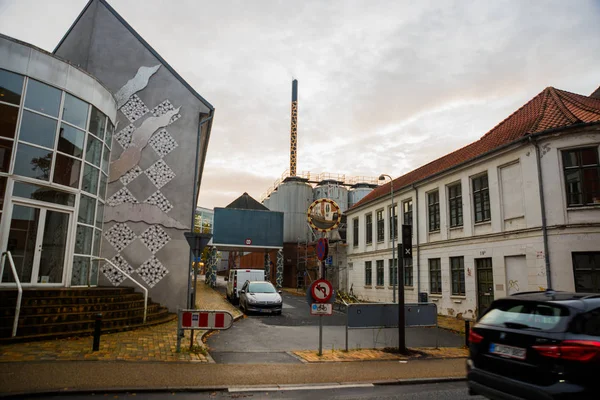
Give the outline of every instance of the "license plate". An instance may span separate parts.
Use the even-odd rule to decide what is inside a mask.
[[[526,349],[510,346],[500,344],[490,343],[490,353],[495,354],[502,356],[507,357],[523,360],[526,358]]]
[[[271,311],[267,309],[266,309],[260,309],[260,312],[265,313],[267,313]]]

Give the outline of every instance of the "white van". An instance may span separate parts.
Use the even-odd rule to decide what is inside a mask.
[[[265,281],[265,271],[260,269],[230,269],[229,276],[224,279],[227,281],[227,287],[226,294],[227,298],[230,302],[235,304],[239,302],[239,293],[242,287],[246,281]]]

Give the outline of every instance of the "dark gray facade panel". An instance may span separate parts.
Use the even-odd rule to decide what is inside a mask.
[[[217,244],[238,245],[242,246],[246,245],[246,240],[251,239],[251,246],[258,247],[283,247],[283,213],[279,212],[251,210],[230,209],[222,208],[215,208],[213,232],[213,243]]]
[[[205,160],[205,146],[211,131],[204,130],[201,138],[198,129],[201,116],[210,112],[209,104],[184,82],[148,44],[104,1],[93,0],[56,49],[54,54],[77,61],[86,53],[87,70],[101,81],[114,93],[118,103],[117,123],[112,148],[110,173],[104,218],[102,256],[112,260],[128,271],[132,277],[147,286],[152,299],[166,305],[172,311],[185,306],[190,252],[183,233],[189,231],[194,209],[194,167],[197,148],[201,151],[198,159]],[[100,284],[134,286],[128,279],[120,282],[109,273],[100,274]],[[92,35],[88,42],[71,37],[79,32],[88,32]]]

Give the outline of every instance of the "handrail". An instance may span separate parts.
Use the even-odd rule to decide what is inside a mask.
[[[13,275],[17,286],[18,292],[17,301],[15,311],[15,315],[13,324],[12,337],[16,336],[19,318],[21,306],[22,295],[23,291],[14,263],[12,256],[9,250],[5,252],[3,252],[1,257],[7,256],[11,269]]]
[[[104,261],[108,263],[140,287],[144,292],[144,312],[143,323],[146,323],[147,311],[148,293],[148,289],[134,279],[128,274],[109,260],[105,258],[97,257],[92,257],[92,260],[95,260]]]

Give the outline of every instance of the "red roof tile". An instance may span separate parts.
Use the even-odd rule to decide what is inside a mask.
[[[579,123],[600,122],[600,98],[588,97],[548,87],[488,132],[477,141],[433,161],[393,180],[395,190],[399,190],[412,184],[449,169],[453,167],[531,134],[551,129],[565,127]],[[355,208],[389,194],[390,188],[390,182],[375,189],[351,208]]]

